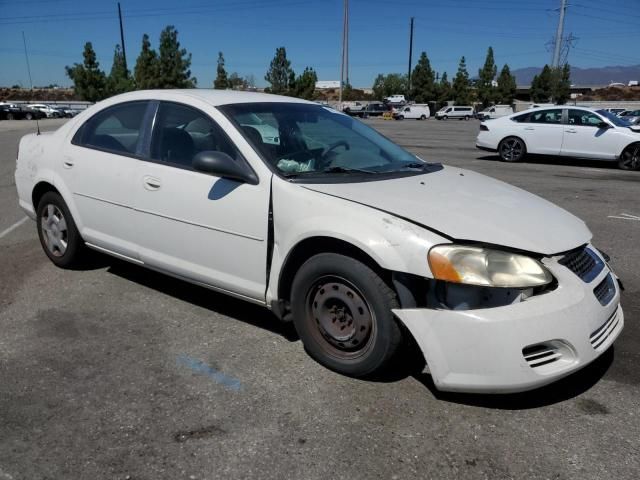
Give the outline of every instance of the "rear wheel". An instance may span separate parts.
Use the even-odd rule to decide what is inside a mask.
[[[425,120],[428,118],[423,114],[422,116],[421,114],[420,120]]]
[[[640,170],[640,143],[636,143],[629,146],[624,150],[619,159],[618,164],[619,168],[623,170]]]
[[[62,268],[71,268],[79,263],[85,248],[84,244],[66,204],[60,195],[55,192],[47,192],[42,196],[37,209],[37,228],[40,241],[45,253],[54,264]]]
[[[498,152],[502,160],[508,162],[516,162],[521,161],[524,157],[526,153],[526,148],[524,142],[520,138],[514,137],[507,137],[501,141],[498,147]]]
[[[396,296],[389,286],[368,266],[350,257],[331,253],[315,255],[305,263],[296,274],[292,287],[291,304],[295,327],[306,349],[314,359],[328,368],[347,375],[359,377],[365,376],[381,369],[390,362],[397,350],[402,338],[400,329],[394,318],[391,310],[398,307]]]
[[[14,120],[14,116],[13,113],[8,113],[7,116],[7,120]]]
[[[464,120],[467,121],[471,118],[467,115],[465,115]]]
[[[30,120],[34,119],[33,118],[33,114],[29,112],[28,111],[25,115],[25,119]]]

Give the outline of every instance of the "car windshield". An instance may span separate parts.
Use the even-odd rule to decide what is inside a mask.
[[[610,121],[615,125],[621,127],[629,127],[632,125],[629,121],[610,112],[605,110],[598,110],[595,112],[606,118]]]
[[[392,142],[365,124],[337,111],[323,106],[300,103],[247,103],[226,105],[218,108],[243,132],[245,137],[272,167],[285,177],[362,174],[414,174],[432,170],[433,165],[425,162]],[[258,118],[262,127],[246,120]]]

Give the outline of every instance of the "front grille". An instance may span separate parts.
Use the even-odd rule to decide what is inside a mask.
[[[522,350],[523,357],[530,367],[535,368],[543,366],[557,361],[562,357],[562,353],[554,345],[544,344],[539,344],[526,347]]]
[[[618,309],[616,309],[612,316],[601,326],[590,335],[590,342],[593,348],[597,350],[604,345],[606,341],[615,330],[619,323],[618,313]]]
[[[603,281],[594,288],[593,292],[596,297],[601,304],[601,305],[606,306],[614,297],[616,292],[615,283],[613,279],[611,274],[608,274]]]
[[[570,252],[561,258],[558,262],[573,272],[585,282],[589,283],[601,272],[604,267],[604,263],[589,247],[584,247]]]

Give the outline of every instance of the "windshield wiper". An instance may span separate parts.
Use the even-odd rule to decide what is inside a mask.
[[[425,162],[412,162],[414,163],[409,163],[401,166],[404,168],[419,169],[424,169],[430,165]]]
[[[344,167],[340,166],[327,167],[320,172],[325,173],[361,173],[372,174],[377,173],[370,170]]]

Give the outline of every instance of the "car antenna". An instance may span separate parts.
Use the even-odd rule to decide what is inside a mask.
[[[31,95],[33,95],[33,85],[28,56],[27,49],[26,41],[24,31],[22,31],[23,43],[24,44],[25,56],[27,67],[30,84],[31,91]],[[39,119],[37,113],[35,116],[37,128],[37,135],[41,135],[39,124]]]

